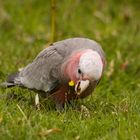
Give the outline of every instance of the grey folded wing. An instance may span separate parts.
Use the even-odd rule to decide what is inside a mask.
[[[33,62],[28,65],[20,72],[18,77],[15,79],[15,83],[31,89],[34,89],[43,91],[47,92],[50,91],[57,86],[58,83],[59,85],[60,69],[63,58],[63,56],[57,52],[57,50],[52,47],[44,49],[38,56],[37,56]]]

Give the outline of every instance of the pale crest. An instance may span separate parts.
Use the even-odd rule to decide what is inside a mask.
[[[85,74],[96,80],[97,80],[101,77],[103,69],[103,65],[100,55],[99,56],[98,52],[94,51],[89,49],[88,51],[83,54],[80,58],[79,66],[83,74]]]

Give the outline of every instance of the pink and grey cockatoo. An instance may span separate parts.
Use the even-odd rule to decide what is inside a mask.
[[[18,86],[25,87],[29,89],[33,89],[45,97],[50,97],[55,102],[57,107],[63,107],[64,103],[74,99],[83,98],[91,94],[100,80],[105,66],[105,56],[103,51],[100,45],[94,41],[86,38],[72,38],[61,41],[59,41],[50,45],[49,47],[40,52],[36,58],[29,64],[20,71],[13,75],[9,76],[5,85],[9,86]]]

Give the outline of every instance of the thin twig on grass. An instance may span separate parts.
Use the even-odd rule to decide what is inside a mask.
[[[26,121],[27,119],[27,117],[19,105],[17,103],[17,106],[23,116]]]
[[[52,44],[55,40],[56,42],[56,0],[51,0],[51,42]]]

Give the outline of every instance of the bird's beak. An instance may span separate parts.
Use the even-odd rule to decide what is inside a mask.
[[[80,95],[84,90],[85,92],[85,90],[89,85],[90,81],[89,83],[89,80],[79,80],[75,86],[75,90],[76,94]]]

